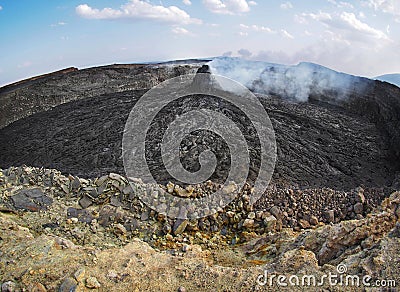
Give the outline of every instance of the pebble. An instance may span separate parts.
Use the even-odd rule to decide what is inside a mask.
[[[85,269],[83,268],[78,269],[74,274],[74,277],[77,282],[83,282],[85,275]]]
[[[310,228],[310,223],[306,220],[302,219],[301,218],[298,222],[301,227],[305,229],[308,228]]]
[[[121,224],[119,223],[117,224],[115,224],[114,227],[114,232],[119,235],[125,235],[127,232],[126,228]]]
[[[187,244],[183,244],[182,246],[182,250],[183,252],[187,252],[189,249],[189,245]]]
[[[101,177],[96,180],[96,185],[99,186],[103,185],[104,183],[109,177],[108,175],[105,175]]]
[[[93,202],[92,201],[89,197],[85,195],[85,196],[82,197],[79,201],[79,203],[82,208],[86,208],[90,206],[90,204],[91,206]]]
[[[267,217],[263,220],[263,221],[266,227],[267,231],[271,231],[274,230],[276,225],[277,221],[276,217],[272,215],[271,215]]]
[[[356,203],[353,208],[355,213],[357,214],[361,214],[363,211],[363,204],[361,203]]]
[[[231,211],[227,211],[229,212],[226,212],[226,215],[230,218],[234,217],[235,213]]]
[[[254,225],[254,220],[252,219],[246,219],[243,224],[243,227],[248,228],[252,228]]]
[[[309,222],[310,224],[315,226],[316,225],[318,224],[318,218],[315,216],[311,216]]]
[[[125,180],[121,175],[114,173],[110,173],[109,176],[110,179],[115,180],[120,182],[124,182]]]
[[[98,281],[96,277],[89,277],[86,279],[85,286],[90,289],[100,288],[101,286],[101,285]]]
[[[174,224],[172,230],[175,235],[183,233],[186,228],[187,224],[188,224],[188,220],[181,219],[177,219]]]
[[[328,222],[330,223],[334,222],[335,218],[334,210],[327,210],[329,211],[325,211],[324,214],[325,217]]]
[[[16,291],[16,285],[15,283],[11,281],[6,281],[8,282],[4,282],[1,287],[1,291],[4,292],[12,292]]]
[[[166,187],[167,187],[167,192],[171,194],[173,193],[175,185],[171,182],[169,182]]]
[[[143,221],[147,221],[149,218],[149,213],[150,212],[146,211],[142,213],[141,214],[141,220]]]
[[[172,229],[171,225],[168,223],[167,223],[163,225],[163,227],[162,231],[166,234],[168,235],[171,231]]]
[[[77,286],[77,282],[73,278],[69,277],[67,277],[63,282],[59,288],[58,292],[71,292],[76,291]]]
[[[365,203],[364,189],[360,187],[359,189],[358,187],[358,192],[356,198],[357,202],[359,202],[363,204]]]
[[[81,183],[78,177],[76,177],[72,180],[71,185],[71,190],[78,190],[80,186]]]
[[[281,211],[280,210],[277,206],[273,206],[270,210],[270,213],[278,219],[280,219],[281,215]]]
[[[180,286],[177,291],[180,292],[186,292],[187,291],[185,287],[181,286]]]
[[[118,279],[118,274],[113,270],[109,270],[107,274],[107,278],[109,278],[109,279],[114,281]]]

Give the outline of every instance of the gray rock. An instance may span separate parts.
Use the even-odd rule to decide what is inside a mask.
[[[149,218],[149,213],[150,212],[146,211],[142,213],[141,214],[141,220],[143,221],[147,221]]]
[[[114,206],[115,207],[123,207],[124,205],[121,201],[117,196],[112,196],[110,200],[110,205]]]
[[[326,218],[327,222],[331,223],[334,222],[335,218],[334,210],[329,210],[324,212],[324,217]]]
[[[187,225],[189,221],[185,219],[177,219],[174,224],[172,230],[175,235],[180,234],[185,230]]]
[[[16,283],[15,283],[11,281],[6,281],[8,282],[4,282],[1,286],[1,291],[4,292],[12,292],[16,291]]]
[[[170,233],[172,229],[170,224],[169,223],[165,223],[167,224],[164,224],[162,230],[165,234],[169,234]]]
[[[78,209],[71,207],[70,206],[67,210],[67,218],[78,218],[78,219],[80,222],[89,223],[94,219],[93,216],[88,210],[84,209]]]
[[[60,292],[72,292],[76,291],[77,287],[77,283],[76,280],[70,277],[69,277],[65,279],[61,285],[58,290]]]
[[[86,208],[90,206],[91,204],[92,206],[93,201],[92,203],[92,199],[85,195],[79,200],[79,204],[80,204],[82,208]]]
[[[101,177],[96,180],[96,184],[97,186],[101,186],[106,182],[109,177],[108,175],[105,175]]]
[[[74,191],[79,189],[81,183],[78,177],[76,177],[71,181],[70,185],[71,191]]]
[[[361,203],[356,203],[353,208],[355,213],[357,214],[361,214],[363,211],[363,204]]]
[[[282,214],[280,209],[278,208],[280,207],[274,206],[270,209],[270,211],[269,212],[278,219],[281,219]]]
[[[46,208],[53,203],[53,199],[45,195],[41,189],[36,188],[34,189],[24,189],[20,191],[15,195],[11,197],[11,199],[15,208],[20,209],[36,212],[37,211],[44,210],[48,209]]]
[[[122,191],[123,194],[126,195],[133,193],[133,190],[130,184],[128,184]]]

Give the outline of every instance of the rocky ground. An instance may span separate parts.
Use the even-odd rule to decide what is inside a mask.
[[[294,191],[289,189],[279,195],[293,205],[289,208],[277,205],[271,208],[253,207],[246,204],[246,193],[241,193],[238,199],[215,215],[199,220],[185,221],[167,219],[144,206],[138,199],[140,189],[130,187],[124,177],[114,174],[91,180],[63,176],[56,170],[20,167],[0,171],[0,203],[1,247],[0,272],[3,291],[84,291],[92,289],[103,291],[212,291],[276,291],[277,283],[273,286],[263,285],[262,276],[266,270],[272,275],[312,275],[319,277],[330,272],[338,274],[335,268],[339,265],[346,265],[348,275],[370,275],[372,285],[378,278],[399,282],[400,204],[400,192],[381,194],[389,196],[379,204],[373,193],[359,188],[349,193],[339,193],[329,189]],[[346,205],[334,202],[340,198],[354,205],[341,213],[327,211],[322,218],[316,213],[306,220],[307,216],[299,216],[299,210],[306,210],[300,203],[306,201],[308,195],[323,195],[325,202],[319,205],[334,206]],[[331,286],[325,283],[324,287],[332,291],[344,290],[343,286]],[[358,219],[340,221],[341,217],[334,218],[337,213]],[[293,222],[287,218],[300,218],[294,228],[289,227]],[[359,291],[361,287],[353,286],[344,289],[348,291]],[[306,287],[290,287],[289,291],[306,289]],[[173,191],[179,191],[179,187],[175,185]],[[287,210],[292,210],[294,215],[290,216]],[[300,202],[295,208],[293,202]]]
[[[326,187],[347,190],[363,185],[367,187],[390,186],[396,174],[397,160],[392,159],[386,136],[376,126],[365,118],[357,116],[339,108],[330,108],[309,103],[298,104],[281,101],[278,97],[259,97],[268,113],[275,131],[278,150],[278,159],[273,178],[276,183],[292,186],[321,188]],[[82,177],[93,178],[113,172],[124,174],[121,146],[123,132],[128,115],[137,100],[146,91],[138,90],[103,95],[63,104],[48,111],[39,113],[19,120],[0,130],[0,167],[6,168],[25,164],[31,166],[53,168]],[[173,107],[167,112],[166,117],[175,114]],[[184,103],[187,110],[194,107],[189,103]],[[187,152],[189,155],[191,149],[197,146],[191,146]],[[161,183],[166,183],[170,180],[166,179]],[[230,169],[226,165],[223,169]]]

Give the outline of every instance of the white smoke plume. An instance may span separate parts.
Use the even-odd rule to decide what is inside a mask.
[[[345,99],[351,95],[364,92],[365,88],[371,82],[368,79],[337,72],[328,68],[316,64],[303,62],[293,66],[276,64],[264,62],[243,60],[239,58],[223,57],[218,57],[208,63],[212,73],[219,75],[225,76],[243,84],[251,90],[257,93],[278,95],[284,98],[300,102],[307,102],[310,96],[319,98],[325,96],[339,100]]]

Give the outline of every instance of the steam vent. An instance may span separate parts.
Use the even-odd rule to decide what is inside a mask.
[[[373,284],[378,279],[394,280],[400,286],[400,88],[388,83],[340,73],[315,64],[305,63],[289,66],[223,57],[207,60],[190,60],[151,64],[113,65],[83,69],[71,68],[32,78],[0,88],[0,277],[3,291],[76,291],[83,289],[127,291],[254,291],[275,290],[259,283],[266,270],[277,275],[314,275],[318,280],[323,274],[336,273],[339,265],[346,268],[347,275],[370,276]],[[238,116],[243,109],[223,100],[216,100],[206,95],[195,95],[177,100],[165,106],[156,116],[145,136],[147,164],[159,187],[171,196],[191,200],[199,200],[221,190],[235,157],[229,156],[233,149],[219,134],[208,131],[191,131],[179,145],[179,159],[186,170],[193,173],[201,168],[202,153],[209,150],[215,157],[217,167],[207,181],[194,184],[183,183],[168,174],[162,160],[162,132],[176,117],[193,109],[213,109],[241,126],[245,138],[253,143],[249,148],[250,161],[247,181],[241,189],[235,182],[229,182],[229,191],[236,196],[228,205],[212,208],[201,218],[172,218],[144,203],[143,196],[150,186],[139,177],[128,179],[124,167],[122,143],[127,120],[132,109],[150,89],[172,78],[195,73],[192,88],[216,86],[224,90],[215,75],[227,76],[248,88],[262,106],[271,121],[276,141],[276,162],[270,183],[259,199],[252,201],[253,184],[261,164],[254,123]],[[360,287],[350,287],[348,291],[359,291]],[[326,281],[321,288],[332,289]]]

